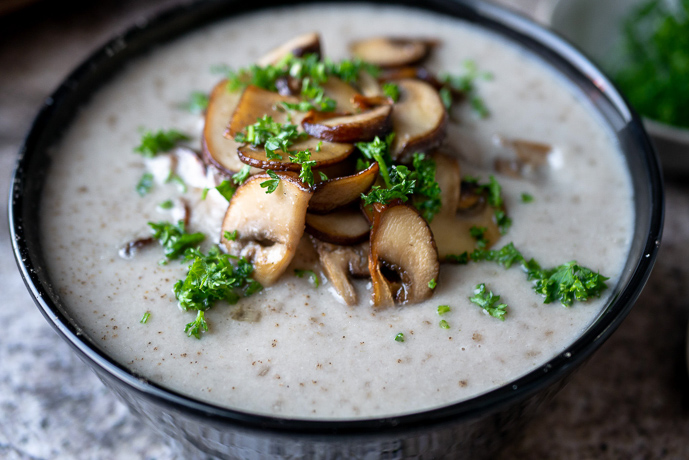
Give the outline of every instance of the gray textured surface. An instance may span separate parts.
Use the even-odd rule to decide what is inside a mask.
[[[521,439],[506,447],[499,460],[530,458],[557,459],[606,458],[612,459],[689,458],[689,411],[685,351],[685,335],[688,312],[689,256],[689,187],[681,179],[667,184],[667,221],[665,237],[655,271],[638,304],[625,323],[532,424]],[[0,459],[122,459],[141,458],[178,459],[172,446],[132,416],[56,335],[35,308],[17,272],[11,252],[5,217],[0,226],[0,325]],[[98,7],[86,2],[57,6],[48,1],[20,14],[0,19],[0,214],[6,216],[8,182],[19,145],[39,105],[69,71],[101,42],[133,21],[175,1],[157,0],[146,3],[133,1],[100,3]],[[538,0],[523,1],[505,1],[543,17],[545,10]]]

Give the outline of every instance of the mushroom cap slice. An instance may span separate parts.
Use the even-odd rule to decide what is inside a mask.
[[[370,235],[371,252],[369,258],[369,265],[373,286],[373,301],[376,306],[389,306],[392,300],[402,303],[415,303],[431,297],[433,291],[428,284],[433,280],[438,280],[439,262],[433,235],[427,223],[412,207],[397,201],[386,206],[374,205],[373,224]],[[399,278],[399,284],[392,280],[387,279],[382,270],[383,267],[392,272]]]
[[[214,166],[227,176],[240,170],[244,165],[237,155],[237,149],[241,144],[236,143],[233,138],[228,138],[224,136],[227,125],[233,114],[242,95],[242,92],[232,92],[228,90],[228,80],[223,80],[215,86],[210,95],[208,107],[206,112],[202,143],[203,157],[206,162]],[[256,169],[252,174],[259,173]]]
[[[265,67],[269,65],[275,65],[286,56],[290,54],[296,57],[300,57],[309,54],[321,55],[320,35],[316,32],[310,32],[295,37],[287,41],[281,45],[275,48],[259,59],[256,64],[261,67]]]
[[[355,201],[360,198],[362,193],[367,192],[376,180],[378,176],[379,167],[377,162],[373,162],[368,168],[352,175],[330,179],[316,184],[314,194],[309,205],[309,212],[318,213],[326,213]]]
[[[342,112],[350,114],[358,112],[358,107],[353,101],[356,97],[361,95],[354,87],[337,77],[330,75],[327,80],[323,83],[321,85],[324,91],[324,95],[332,99],[336,102],[336,110]]]
[[[350,46],[350,51],[356,56],[369,63],[384,67],[391,67],[411,65],[421,60],[426,57],[430,49],[431,42],[427,40],[386,37],[375,37],[367,39],[353,42]]]
[[[326,142],[311,137],[306,139],[295,142],[290,148],[293,151],[309,150],[311,154],[311,160],[316,162],[312,169],[322,168],[343,161],[354,151],[354,144]],[[301,164],[290,161],[290,154],[280,151],[275,151],[283,158],[277,159],[268,158],[263,146],[255,147],[249,144],[245,144],[238,148],[238,155],[242,162],[258,168],[265,169],[299,171],[301,168]]]
[[[341,246],[314,240],[319,259],[326,276],[337,292],[340,295],[347,305],[357,305],[357,294],[349,279],[349,275],[360,276],[368,276],[368,270],[367,266],[368,254],[370,251],[368,242],[355,246]]]
[[[441,191],[440,197],[441,199],[441,208],[436,217],[445,216],[449,216],[454,217],[457,211],[458,205],[460,198],[461,174],[460,166],[456,158],[448,154],[437,151],[430,155],[436,164],[436,174],[435,178]]]
[[[289,172],[276,172],[280,180],[275,192],[268,194],[259,184],[271,178],[266,174],[260,174],[251,177],[236,190],[231,200],[223,221],[221,242],[230,254],[245,257],[254,264],[253,278],[265,286],[273,284],[285,270],[294,256],[305,227],[305,218],[311,191],[299,181],[297,175]],[[232,233],[236,230],[238,235],[234,241],[225,237],[226,232]]]
[[[390,119],[393,106],[385,104],[361,113],[350,115],[343,115],[338,113],[316,112],[310,112],[302,121],[302,125],[305,131],[314,137],[333,142],[350,142],[371,141],[377,136],[382,136],[390,131],[391,124]]]
[[[335,244],[350,245],[359,243],[368,239],[370,227],[366,219],[358,208],[345,208],[323,215],[306,213],[306,232],[323,241]]]
[[[448,118],[446,110],[438,93],[430,84],[419,80],[411,79],[395,80],[400,90],[400,99],[394,106],[392,114],[392,122],[393,130],[396,134],[391,149],[392,159],[400,160],[416,151],[428,151],[440,145],[445,138]]]
[[[277,110],[282,102],[286,102],[295,103],[299,102],[299,98],[291,96],[286,96],[252,85],[248,85],[241,94],[234,111],[229,119],[229,125],[224,135],[228,138],[233,139],[248,126],[256,123],[258,119],[266,115],[271,116],[274,122],[285,124],[288,120],[288,114],[286,110]],[[296,125],[300,125],[301,119],[290,122]]]

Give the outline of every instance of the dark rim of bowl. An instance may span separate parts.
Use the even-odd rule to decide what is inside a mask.
[[[37,116],[21,148],[10,192],[9,215],[11,237],[16,260],[28,289],[42,313],[57,332],[88,361],[141,395],[182,412],[223,422],[232,425],[286,433],[295,432],[318,434],[346,433],[359,434],[389,432],[424,427],[453,420],[465,420],[496,412],[517,401],[523,400],[566,376],[600,346],[625,318],[646,283],[657,254],[663,223],[663,186],[657,158],[639,118],[607,78],[583,55],[560,37],[529,20],[503,8],[476,0],[391,1],[387,0],[365,3],[392,4],[432,11],[472,23],[516,42],[562,73],[577,76],[581,88],[598,91],[591,98],[602,97],[623,123],[626,130],[642,151],[637,167],[643,170],[641,182],[648,184],[643,201],[649,219],[641,223],[644,238],[637,251],[639,256],[630,253],[626,268],[630,273],[618,284],[616,293],[593,324],[567,349],[536,369],[510,383],[470,399],[438,408],[410,414],[368,419],[324,420],[291,419],[252,414],[205,403],[166,389],[130,373],[87,340],[62,311],[54,300],[48,277],[44,272],[36,223],[38,204],[23,197],[39,197],[45,167],[36,166],[36,161],[59,136],[59,132],[70,123],[77,106],[119,70],[121,64],[145,52],[157,44],[169,41],[199,27],[226,18],[283,4],[271,0],[248,2],[209,0],[174,7],[149,20],[141,21],[100,48],[74,70],[46,101]],[[305,0],[297,3],[334,3]],[[34,178],[26,174],[35,170]]]

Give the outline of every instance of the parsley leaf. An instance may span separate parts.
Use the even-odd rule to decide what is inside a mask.
[[[433,290],[434,289],[437,287],[437,282],[435,278],[432,279],[432,280],[428,282],[428,287]]]
[[[271,170],[267,170],[266,172],[271,178],[271,179],[264,181],[259,186],[266,189],[266,194],[272,193],[276,190],[278,186],[280,181],[280,177],[276,173]]]
[[[440,211],[442,205],[441,198],[441,191],[438,183],[435,178],[436,174],[436,164],[434,160],[422,153],[415,153],[413,156],[413,165],[417,183],[414,193],[414,205],[419,211],[426,221],[430,223],[435,215]]]
[[[146,171],[142,176],[136,186],[136,191],[140,196],[144,196],[149,193],[153,187],[154,183],[154,177],[152,173]]]
[[[396,335],[394,340],[398,342],[404,342],[405,340],[404,334],[400,332]]]
[[[441,328],[446,329],[450,329],[450,326],[448,322],[447,321],[443,319],[444,320],[440,320],[439,325]]]
[[[227,231],[224,232],[223,236],[228,240],[232,241],[236,241],[236,240],[238,236],[238,231],[236,228],[235,230],[231,232]]]
[[[194,336],[195,338],[200,339],[201,333],[208,331],[208,325],[205,319],[205,312],[202,310],[198,310],[196,319],[185,326],[184,331],[188,337]]]
[[[205,239],[205,235],[199,232],[190,234],[185,231],[184,221],[179,221],[177,225],[167,222],[154,223],[150,221],[148,224],[151,228],[153,238],[157,239],[163,247],[166,258],[170,260],[175,259],[182,255],[189,248],[195,247]]]
[[[146,324],[149,319],[151,315],[149,311],[146,311],[143,315],[139,322],[142,324]]]
[[[475,82],[480,79],[483,80],[491,80],[493,75],[487,72],[480,72],[477,67],[474,61],[468,60],[463,63],[464,73],[454,76],[446,73],[439,75],[439,79],[443,86],[440,91],[440,96],[444,104],[449,111],[453,102],[453,92],[465,95],[468,99],[474,113],[479,118],[484,118],[489,117],[490,113],[481,97],[478,95]]]
[[[521,196],[521,201],[524,203],[530,203],[534,201],[534,197],[531,195],[527,193],[522,193]]]
[[[289,147],[296,141],[308,137],[308,133],[299,132],[297,126],[289,123],[283,124],[274,121],[270,115],[265,115],[258,119],[256,123],[246,126],[243,131],[235,136],[235,141],[242,143],[250,143],[254,146],[264,145],[265,151],[269,159],[282,159],[281,155],[276,153],[277,149],[285,152],[289,152]]]
[[[223,180],[219,185],[215,187],[218,192],[228,201],[230,201],[236,189],[231,183],[231,182],[227,180]]]
[[[168,151],[175,147],[180,142],[190,140],[190,137],[176,130],[170,130],[166,131],[160,130],[155,133],[151,131],[145,131],[142,137],[140,145],[134,148],[135,152],[139,153],[145,157],[151,158],[158,154],[158,153]]]
[[[294,272],[295,272],[295,276],[299,278],[303,278],[304,276],[308,276],[309,279],[312,284],[317,288],[319,287],[319,280],[317,275],[313,270],[295,269]]]
[[[299,177],[304,183],[310,186],[314,186],[314,178],[312,170],[312,166],[316,165],[318,162],[311,160],[311,152],[307,149],[296,153],[295,156],[290,156],[289,159],[293,162],[301,165],[301,169]]]
[[[200,114],[204,112],[207,108],[209,103],[209,97],[206,93],[199,91],[195,91],[190,94],[188,102],[183,105],[183,107],[190,112],[196,114]]]
[[[404,202],[408,200],[408,196],[414,193],[417,181],[411,178],[414,177],[407,167],[402,165],[393,165],[390,171],[389,178],[390,186],[387,188],[382,188],[379,186],[373,186],[370,190],[368,195],[362,193],[362,197],[365,205],[370,205],[376,202],[386,204],[396,199],[399,199]]]
[[[243,183],[248,178],[250,174],[251,166],[247,165],[244,165],[241,170],[236,173],[232,176],[232,181],[237,185],[239,185]]]
[[[571,306],[574,300],[585,301],[594,296],[599,297],[602,291],[608,287],[605,283],[608,278],[580,265],[575,261],[571,261],[552,269],[542,270],[533,269],[528,272],[530,277],[535,277],[536,281],[534,287],[536,292],[544,296],[544,303],[550,303],[558,299],[566,307]]]
[[[400,95],[399,86],[396,84],[391,82],[387,82],[382,85],[381,89],[384,95],[389,98],[396,102],[399,100]]]
[[[437,311],[438,315],[443,315],[451,310],[449,306],[447,305],[441,305],[437,307]]]
[[[501,300],[499,295],[494,295],[491,291],[487,291],[485,283],[480,283],[475,288],[474,295],[469,300],[483,309],[489,315],[504,321],[507,307],[506,303],[497,303]]]

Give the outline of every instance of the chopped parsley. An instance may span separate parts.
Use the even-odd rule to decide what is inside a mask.
[[[448,322],[447,321],[443,319],[444,320],[440,320],[439,325],[441,328],[446,329],[450,329],[450,326]]]
[[[248,178],[250,174],[251,166],[247,165],[244,165],[241,170],[236,173],[232,176],[232,180],[236,185],[240,185],[241,184]]]
[[[201,200],[205,200],[209,191],[209,187],[208,189],[207,187],[202,189],[201,198]]]
[[[534,197],[530,194],[526,193],[522,193],[521,196],[521,201],[524,203],[530,203],[534,201]]]
[[[186,250],[197,246],[205,239],[205,235],[199,232],[190,234],[185,231],[184,221],[180,221],[175,225],[169,222],[161,222],[157,223],[149,222],[148,224],[151,228],[153,238],[157,239],[162,246],[165,255],[168,260],[176,259],[182,255]]]
[[[415,153],[413,156],[413,165],[416,178],[416,185],[413,199],[414,205],[419,211],[426,221],[430,223],[435,215],[439,212],[442,206],[441,197],[441,191],[438,183],[435,178],[436,174],[436,164],[434,160],[422,153]]]
[[[386,204],[396,199],[399,199],[404,202],[408,200],[409,196],[414,193],[416,185],[416,181],[413,174],[406,166],[400,165],[393,165],[389,172],[389,187],[385,188],[378,186],[373,186],[369,191],[368,195],[362,194],[365,205],[370,205],[376,202]]]
[[[256,123],[246,126],[243,131],[235,136],[235,141],[242,143],[249,143],[256,147],[263,144],[265,151],[268,158],[281,160],[283,156],[275,152],[279,150],[285,152],[289,152],[289,147],[298,140],[308,137],[308,134],[304,132],[299,132],[297,126],[289,123],[282,124],[274,121],[270,115],[265,115],[258,119]]]
[[[280,177],[276,173],[271,170],[267,170],[266,172],[271,178],[261,183],[259,187],[266,188],[266,194],[274,193],[278,186],[280,181]]]
[[[136,191],[140,196],[144,196],[149,193],[152,189],[154,184],[154,177],[152,173],[146,171],[142,176],[136,186]]]
[[[174,206],[174,204],[172,200],[167,200],[159,204],[159,208],[164,210],[168,210],[173,208]]]
[[[382,85],[381,89],[384,95],[389,98],[396,102],[399,100],[400,94],[399,86],[396,84],[391,82],[387,82]]]
[[[502,195],[502,187],[492,174],[489,178],[489,182],[484,184],[479,183],[478,179],[471,177],[466,177],[462,180],[465,182],[476,184],[478,193],[486,192],[488,204],[494,208],[495,221],[499,229],[501,234],[506,234],[512,223],[511,217],[510,219],[504,210],[504,201]]]
[[[299,269],[295,269],[294,272],[296,277],[301,278],[307,276],[310,282],[317,288],[319,287],[319,280],[317,275],[313,270]]]
[[[476,247],[479,249],[483,249],[487,246],[488,242],[484,235],[487,230],[487,227],[482,227],[472,226],[470,229],[470,236],[476,240]]]
[[[428,282],[428,287],[433,290],[434,289],[437,287],[437,282],[435,279],[435,278]]]
[[[289,156],[290,161],[301,165],[300,175],[299,176],[300,180],[306,184],[310,186],[314,186],[314,178],[312,168],[318,162],[311,160],[311,152],[307,149],[296,153],[295,156]]]
[[[445,257],[445,261],[449,262],[463,265],[468,264],[469,260],[469,255],[467,252],[463,252],[463,253],[458,255],[456,254],[447,254]]]
[[[262,289],[261,284],[251,278],[253,267],[244,257],[238,259],[231,255],[222,253],[218,247],[214,246],[207,254],[203,254],[197,249],[188,249],[185,254],[186,260],[191,261],[185,280],[178,280],[174,285],[173,290],[181,308],[186,311],[197,310],[197,316],[194,321],[186,325],[185,330],[188,336],[199,338],[201,333],[208,330],[204,312],[210,308],[218,301],[225,301],[230,304],[236,304],[241,297],[247,297]]]
[[[458,93],[462,94],[468,99],[473,112],[478,118],[487,118],[490,114],[482,98],[478,95],[475,82],[478,80],[490,80],[494,77],[488,72],[480,72],[477,67],[475,61],[469,60],[463,62],[464,72],[460,75],[451,75],[447,73],[439,75],[439,79],[443,86],[439,92],[441,99],[448,110],[451,108],[453,101],[453,93]]]
[[[143,134],[140,145],[134,148],[135,152],[139,153],[145,157],[150,158],[155,157],[158,153],[168,151],[175,147],[180,142],[190,140],[190,137],[176,130],[170,130],[166,131],[160,130],[156,132],[146,131]]]
[[[483,309],[485,313],[489,314],[491,316],[504,321],[507,307],[506,303],[499,303],[500,299],[500,295],[494,295],[491,291],[487,291],[485,283],[480,283],[475,288],[474,295],[469,300]]]
[[[404,342],[405,340],[404,334],[401,332],[395,336],[394,340],[398,342]]]
[[[195,91],[190,94],[189,99],[183,106],[183,108],[194,114],[200,114],[204,112],[207,108],[209,103],[209,97],[206,93],[199,91]]]
[[[238,236],[238,230],[235,229],[235,230],[231,232],[227,231],[224,232],[223,236],[228,240],[232,241],[236,241],[236,240]]]
[[[146,324],[149,319],[151,315],[149,311],[146,311],[143,315],[140,321],[141,324]]]
[[[437,307],[437,311],[438,315],[442,315],[441,316],[447,313],[451,310],[449,306],[447,305],[441,305]]]
[[[233,195],[236,190],[236,186],[233,186],[231,182],[227,180],[223,180],[219,185],[214,188],[229,202]]]
[[[328,180],[328,176],[323,172],[322,171],[318,171],[319,176],[321,180],[322,181],[326,181]]]

